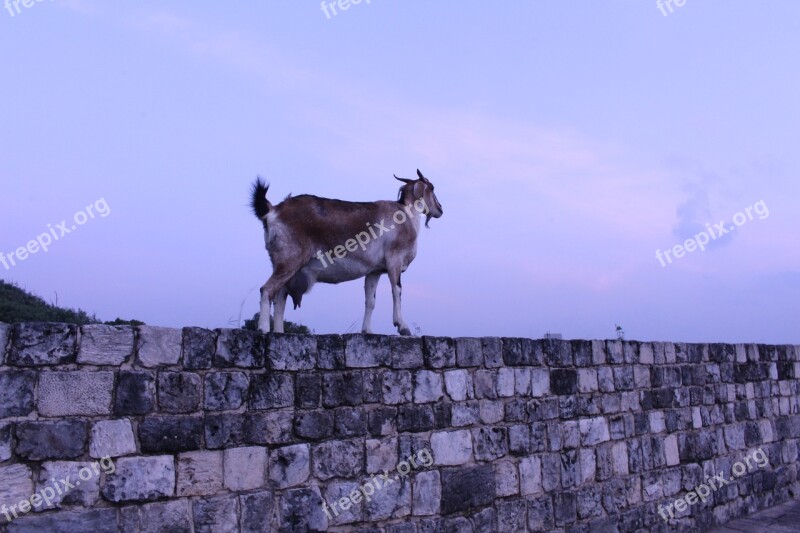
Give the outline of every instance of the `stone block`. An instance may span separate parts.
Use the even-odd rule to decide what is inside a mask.
[[[138,434],[142,452],[149,454],[154,453],[159,454],[198,450],[203,446],[204,423],[202,418],[186,416],[158,416],[156,417],[147,417],[139,423]]]
[[[323,507],[323,502],[319,488],[315,486],[313,487],[288,490],[281,496],[279,506],[279,517],[280,531],[324,531],[328,529],[329,523]]]
[[[480,338],[454,338],[456,353],[456,359],[458,367],[478,367],[482,366],[484,361],[482,343]]]
[[[235,410],[240,408],[247,400],[248,390],[250,382],[247,374],[240,372],[210,372],[205,375],[205,393],[204,406],[207,411]]]
[[[438,514],[440,509],[442,494],[440,472],[435,471],[422,472],[416,475],[413,484],[413,516],[428,516]]]
[[[431,445],[436,465],[440,465],[453,466],[466,464],[472,460],[473,454],[472,437],[470,431],[466,430],[442,432],[434,432],[431,436]]]
[[[50,459],[71,459],[78,458],[86,452],[88,423],[80,420],[67,420],[63,421],[29,421],[19,423],[16,428],[16,434],[18,442],[16,449],[17,455],[31,461],[38,461]]]
[[[423,343],[421,338],[413,337],[404,337],[392,336],[388,338],[392,357],[392,367],[396,369],[416,369],[420,368],[424,365],[423,348]]]
[[[275,449],[271,453],[269,459],[269,479],[274,482],[277,487],[281,489],[297,486],[306,482],[310,476],[311,469],[310,456],[310,446],[307,444],[299,444]]]
[[[7,365],[29,367],[67,364],[75,362],[77,353],[77,326],[67,324],[47,323],[17,323],[12,326],[12,338],[11,349],[6,359]]]
[[[386,438],[384,439],[368,439],[366,442],[366,466],[368,474],[382,473],[386,471],[393,471],[398,463],[398,438]]]
[[[119,416],[132,416],[149,414],[155,409],[156,389],[155,378],[152,372],[124,371],[119,372],[114,403],[114,415]]]
[[[198,374],[186,372],[161,372],[158,376],[158,398],[159,408],[162,412],[173,413],[188,413],[196,411],[199,407],[202,396],[202,380]]]
[[[316,477],[321,480],[326,480],[335,477],[341,477],[352,478],[363,474],[365,454],[363,441],[357,440],[331,441],[316,445],[313,450],[313,470]]]
[[[106,415],[111,413],[112,393],[114,386],[114,372],[63,371],[61,372],[43,372],[39,375],[38,398],[37,408],[40,414],[49,417],[88,416]]]
[[[139,501],[154,500],[174,496],[175,480],[174,458],[170,455],[165,456],[133,457],[125,457],[117,459],[115,463],[115,473],[107,475],[102,491],[103,497],[112,502]]]
[[[178,497],[199,496],[209,496],[221,492],[223,488],[223,451],[195,451],[180,454],[177,459],[177,480],[176,491]]]
[[[121,419],[119,420],[104,420],[96,422],[92,425],[89,453],[92,458],[117,457],[137,453],[136,445],[130,419]]]
[[[182,328],[183,342],[182,346],[183,368],[187,370],[198,370],[211,368],[216,348],[217,338],[217,333],[213,331],[201,328],[193,327]]]
[[[140,512],[141,518],[141,528],[140,533],[161,533],[165,532],[174,533],[193,533],[192,520],[191,505],[189,500],[178,500],[174,501],[153,503],[143,505]]]
[[[81,326],[79,346],[77,356],[77,363],[104,366],[118,366],[129,360],[134,351],[134,328],[127,326],[111,326],[95,324]]]
[[[392,354],[388,343],[384,342],[384,337],[378,335],[364,334],[345,335],[345,359],[347,368],[367,368],[383,366],[390,366],[392,362]]]
[[[224,485],[226,489],[233,491],[243,491],[256,489],[265,486],[267,475],[267,449],[263,447],[241,447],[224,449]]]
[[[443,398],[443,390],[442,377],[440,373],[428,370],[420,370],[415,373],[414,400],[415,403],[424,403],[437,402]]]
[[[254,410],[262,410],[284,408],[294,406],[294,386],[293,375],[289,373],[268,373],[266,374],[255,374],[251,376],[249,398],[249,409]]]
[[[493,466],[489,464],[475,466],[470,466],[444,470],[441,474],[442,495],[441,504],[441,513],[446,515],[458,512],[467,512],[491,504],[495,498],[494,471]]]
[[[222,329],[218,331],[216,350],[213,360],[214,367],[266,368],[266,338],[262,333],[242,330]]]
[[[183,335],[181,330],[175,329],[151,326],[138,326],[137,353],[139,362],[143,367],[151,368],[178,365],[181,356]]]
[[[222,531],[238,531],[238,498],[235,496],[225,496],[223,497],[197,499],[192,502],[192,508],[194,527],[194,533],[216,533]]]
[[[316,337],[312,335],[273,334],[268,335],[269,340],[267,357],[270,369],[277,371],[294,371],[311,370],[316,367],[317,355],[317,344]]]
[[[36,383],[36,373],[33,371],[10,371],[0,372],[0,418],[26,416],[34,410],[34,398]]]

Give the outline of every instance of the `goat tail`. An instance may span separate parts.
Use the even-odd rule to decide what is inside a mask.
[[[266,197],[269,185],[265,183],[261,177],[257,177],[251,188],[251,207],[256,217],[263,221],[271,209],[272,206]]]

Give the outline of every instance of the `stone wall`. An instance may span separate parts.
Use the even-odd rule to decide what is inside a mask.
[[[791,346],[658,343],[472,338],[262,335],[243,331],[22,324],[0,327],[0,506],[0,531],[188,531],[351,531],[396,533],[562,531],[577,532],[698,530],[797,496],[800,348]],[[770,464],[748,472],[693,505],[669,508],[676,516],[667,524],[658,513],[715,474],[729,477],[736,462],[760,448]]]

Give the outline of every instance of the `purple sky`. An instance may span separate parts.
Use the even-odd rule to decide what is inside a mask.
[[[529,3],[366,1],[328,18],[318,2],[275,2],[261,5],[195,1],[114,3],[85,0],[55,0],[0,13],[3,83],[0,118],[0,250],[5,257],[66,219],[75,230],[7,269],[0,263],[0,276],[62,305],[82,308],[104,319],[137,318],[153,325],[230,327],[257,311],[258,289],[271,273],[260,224],[247,209],[249,185],[258,173],[271,182],[270,199],[304,193],[349,200],[395,199],[398,185],[391,174],[410,178],[419,167],[434,184],[446,215],[421,234],[418,257],[403,278],[405,320],[426,335],[539,337],[550,330],[571,338],[611,338],[618,323],[629,339],[652,340],[800,343],[800,222],[796,206],[800,193],[800,72],[797,68],[799,2],[689,2],[665,17],[653,2]],[[358,281],[334,286],[318,285],[288,317],[323,333],[359,330],[363,311],[363,283]],[[662,266],[656,256],[720,222],[730,227],[749,206],[752,217],[708,245]],[[392,333],[390,284],[382,278],[372,327],[380,332]],[[77,226],[73,215],[102,200],[108,211]]]

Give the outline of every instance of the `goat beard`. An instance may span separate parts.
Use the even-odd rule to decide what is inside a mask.
[[[426,216],[425,227],[428,228],[429,228],[429,222],[433,217],[429,212]]]

